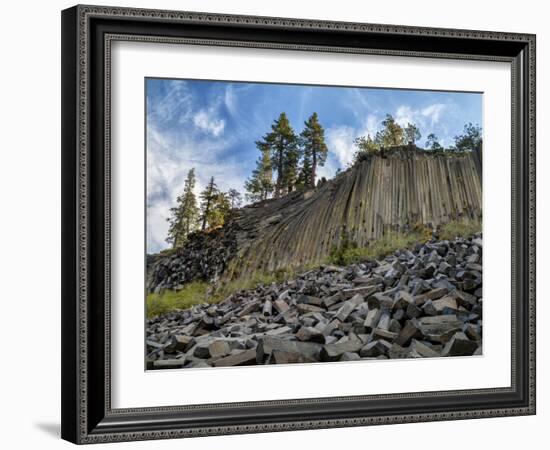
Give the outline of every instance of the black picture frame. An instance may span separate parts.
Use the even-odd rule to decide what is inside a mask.
[[[526,34],[278,18],[226,15],[78,5],[62,12],[62,437],[76,444],[322,428],[535,414],[535,35]],[[110,43],[116,39],[162,42],[191,41],[198,44],[269,48],[498,61],[509,61],[512,67],[512,212],[512,385],[504,388],[308,399],[296,399],[246,403],[123,409],[112,409],[110,398],[110,229],[110,156],[109,151]]]

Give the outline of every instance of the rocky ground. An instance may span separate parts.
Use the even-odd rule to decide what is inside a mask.
[[[259,286],[253,290],[237,292],[218,304],[203,304],[148,320],[146,326],[147,369],[214,367],[266,364],[302,363],[375,359],[481,355],[482,331],[482,238],[480,234],[469,238],[458,238],[452,241],[435,241],[417,245],[415,249],[398,251],[380,261],[367,262],[346,267],[326,266],[303,273],[291,280],[277,284]]]
[[[225,269],[227,264],[236,253],[236,233],[239,227],[233,224],[231,226],[216,229],[206,233],[198,231],[188,236],[187,242],[183,247],[168,255],[147,255],[147,291],[157,293],[165,289],[172,289],[177,290],[182,289],[185,284],[195,280],[205,280],[216,282],[219,276]]]

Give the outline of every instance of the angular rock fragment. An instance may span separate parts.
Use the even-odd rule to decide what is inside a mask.
[[[462,329],[463,323],[458,319],[456,315],[453,314],[449,315],[441,315],[430,317],[423,317],[417,320],[422,331],[422,334],[426,335],[435,334],[440,334]]]
[[[275,300],[274,305],[279,314],[282,314],[288,310],[289,308],[288,304],[282,299],[278,298],[280,299]]]
[[[330,335],[334,330],[338,329],[339,325],[340,325],[340,321],[336,319],[337,320],[333,320],[325,326],[322,332],[323,335],[326,336]]]
[[[391,346],[388,351],[388,356],[392,359],[402,359],[409,358],[413,357],[411,350],[409,347],[404,347],[394,342]]]
[[[312,327],[308,327],[302,326],[296,334],[296,338],[301,341],[307,341],[316,342],[321,344],[325,344],[325,337],[323,333],[316,329]]]
[[[185,362],[183,358],[181,359],[167,359],[157,360],[153,362],[153,368],[156,369],[171,369],[182,368]]]
[[[370,308],[376,308],[386,310],[391,310],[394,302],[391,297],[390,297],[384,293],[376,293],[368,297],[367,301]]]
[[[338,310],[334,318],[342,322],[346,320],[351,313],[356,307],[356,305],[350,300],[351,301],[346,301]]]
[[[209,343],[203,343],[195,345],[193,352],[193,356],[197,358],[203,359],[207,359],[211,357],[210,356]]]
[[[287,339],[266,336],[259,338],[257,349],[257,363],[263,363],[265,357],[272,353],[275,350],[293,353],[301,353],[305,356],[315,359],[317,358],[323,346],[320,344],[309,342],[292,341]]]
[[[349,340],[346,342],[331,344],[327,344],[323,346],[320,356],[322,361],[337,361],[344,353],[349,352],[356,352],[360,350],[363,345],[360,339],[354,340]]]
[[[430,316],[434,316],[438,314],[438,311],[435,306],[432,300],[427,300],[422,306],[422,310],[424,314]]]
[[[342,354],[339,361],[356,361],[361,359],[361,358],[358,353],[352,352],[346,352]]]
[[[367,285],[365,286],[361,286],[342,290],[342,294],[345,299],[351,298],[358,294],[359,294],[366,298],[371,295],[379,291],[378,285],[369,286],[371,285]]]
[[[398,334],[399,333],[392,332],[387,330],[379,329],[381,328],[376,328],[372,331],[372,335],[374,339],[383,339],[392,342],[397,338]]]
[[[400,334],[398,333],[401,331],[402,327],[399,321],[394,318],[390,320],[389,331]]]
[[[433,305],[435,309],[438,313],[440,313],[445,309],[456,311],[458,307],[457,303],[455,299],[449,296],[447,296],[440,299],[436,300],[433,301]]]
[[[481,327],[475,324],[470,323],[466,323],[463,328],[463,331],[470,340],[479,341],[481,341],[481,331],[480,329]]]
[[[405,325],[397,337],[393,342],[398,345],[403,346],[407,345],[411,340],[413,338],[422,337],[421,326],[417,320],[418,319],[412,319],[407,321]]]
[[[409,292],[402,290],[397,293],[395,300],[392,307],[393,310],[401,309],[406,310],[409,305],[414,303],[415,301],[413,297]]]
[[[224,367],[239,366],[255,364],[256,362],[256,349],[249,349],[230,354],[222,358],[217,359],[213,363],[213,367]]]
[[[270,356],[270,363],[281,364],[306,363],[317,362],[317,359],[311,356],[305,355],[299,352],[286,351],[275,349]]]
[[[430,346],[422,342],[415,339],[412,339],[410,347],[415,351],[422,357],[437,357],[442,356]]]
[[[376,327],[378,329],[387,331],[389,328],[391,317],[389,313],[385,311],[381,313],[380,318]]]
[[[262,310],[262,312],[264,316],[270,316],[272,313],[272,302],[268,300],[266,302],[265,300]]]
[[[265,333],[265,335],[274,336],[275,336],[292,333],[292,327],[288,326],[284,325],[286,326],[279,326],[270,330]]]
[[[479,345],[474,341],[469,340],[467,336],[462,332],[456,332],[452,337],[445,345],[441,354],[441,356],[469,356],[473,355]]]
[[[182,351],[186,351],[190,349],[195,343],[195,339],[191,336],[183,335],[172,335],[171,341],[169,345],[166,349],[167,353],[170,349],[170,352]]]
[[[420,309],[415,303],[411,303],[407,306],[406,313],[407,317],[413,319],[411,318],[416,318],[420,317],[423,313],[422,309]]]
[[[320,312],[324,311],[324,308],[310,304],[302,303],[297,305],[297,309],[300,314],[304,314],[311,313]]]
[[[364,346],[360,349],[359,354],[362,357],[366,357],[371,358],[376,357],[387,354],[392,346],[390,343],[382,339],[374,340]]]
[[[367,316],[364,322],[364,325],[367,331],[371,331],[373,329],[377,326],[381,316],[382,312],[380,309],[369,309]]]

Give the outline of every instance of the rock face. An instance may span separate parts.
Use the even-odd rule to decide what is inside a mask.
[[[398,251],[380,261],[367,262],[347,267],[327,266],[306,272],[284,283],[257,286],[254,290],[237,292],[216,305],[204,304],[148,320],[146,326],[147,367],[151,369],[236,366],[245,365],[348,361],[374,359],[481,355],[482,331],[482,240],[480,234],[469,238],[458,238],[452,241],[435,241],[417,245],[415,249]]]
[[[420,223],[432,227],[465,217],[480,219],[482,214],[481,167],[477,153],[453,156],[434,156],[410,146],[391,150],[382,155],[373,156],[346,171],[314,190],[293,192],[284,197],[261,202],[236,210],[223,229],[206,235],[198,233],[189,240],[188,244],[175,255],[162,258],[152,258],[148,280],[148,288],[150,292],[163,288],[172,288],[195,279],[211,280],[221,277],[229,279],[249,276],[256,272],[267,273],[284,268],[293,268],[321,262],[329,255],[332,248],[339,245],[343,234],[361,247],[390,230],[406,230]]]
[[[216,229],[208,233],[197,232],[189,236],[185,246],[174,253],[166,256],[156,255],[148,255],[147,262],[147,288],[149,292],[158,292],[163,289],[182,289],[184,284],[196,280],[206,280],[215,282],[226,268],[227,264],[236,254],[236,225],[234,224],[230,227]]]

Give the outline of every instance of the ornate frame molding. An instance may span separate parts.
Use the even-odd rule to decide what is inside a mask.
[[[64,77],[68,82],[64,102],[63,157],[69,161],[64,169],[63,187],[72,190],[62,199],[69,212],[64,212],[63,220],[70,232],[64,236],[63,309],[65,317],[75,320],[63,328],[64,339],[71,339],[75,343],[63,347],[64,377],[74,379],[74,383],[63,391],[63,437],[77,443],[89,443],[307,429],[535,414],[535,55],[535,35],[523,34],[309,20],[90,6],[77,6],[64,12],[64,41],[72,40],[64,51]],[[506,61],[512,63],[512,116],[513,172],[524,171],[513,177],[512,196],[519,198],[512,211],[513,253],[524,244],[526,258],[516,254],[512,259],[513,341],[512,387],[508,388],[373,396],[348,397],[176,407],[112,410],[110,399],[110,89],[111,43],[115,40],[233,46],[405,56]],[[106,31],[102,36],[104,80],[103,91],[104,122],[103,127],[103,180],[93,179],[90,161],[93,117],[90,113],[95,92],[91,80],[97,73],[92,23],[96,19],[119,20],[123,24],[130,19],[144,24],[156,22],[172,26],[245,27],[251,34],[258,30],[285,31],[319,30],[339,33],[343,36],[349,33],[387,37],[470,40],[473,48],[483,41],[500,42],[503,48],[517,48],[524,52],[523,57],[506,54],[485,54],[473,52],[448,53],[436,50],[393,49],[226,39],[157,36]],[[518,386],[516,334],[516,289],[526,288],[528,296],[517,301],[525,303],[525,322],[521,331],[526,337],[527,354],[520,356],[527,378],[525,388],[528,396],[515,406],[449,410],[441,412],[419,412],[407,414],[373,414],[354,417],[307,420],[285,420],[269,423],[209,425],[179,427],[143,425],[140,416],[181,413],[189,410],[251,406],[265,407],[331,403],[350,400],[396,399],[413,401],[428,395],[435,397],[471,397],[480,394],[501,394],[515,392]],[[103,220],[103,330],[104,360],[103,411],[92,408],[90,398],[97,389],[91,388],[90,365],[91,327],[98,325],[91,320],[91,267],[98,262],[91,254],[93,250],[90,234],[96,226],[96,220]],[[97,197],[90,187],[102,181],[104,217],[98,218],[91,204]],[[129,429],[116,424],[123,417],[136,419]],[[525,274],[516,287],[516,270]],[[524,101],[520,104],[515,101],[516,97]]]

